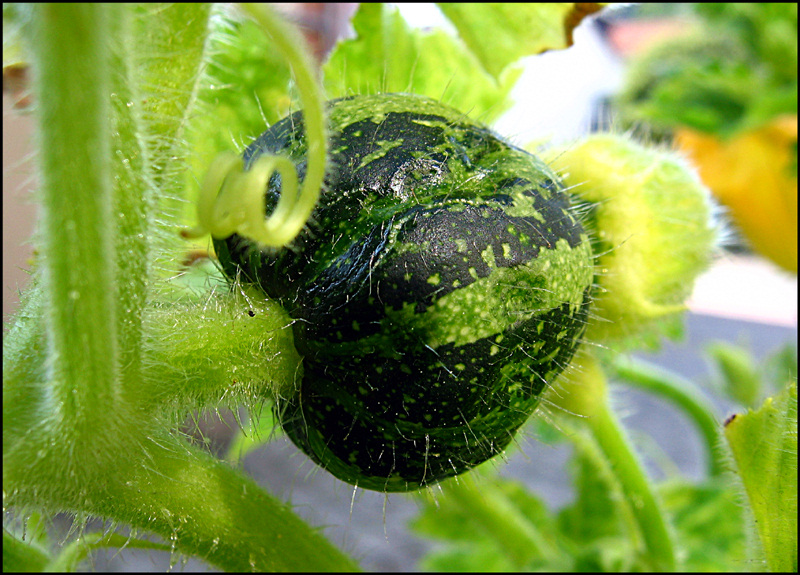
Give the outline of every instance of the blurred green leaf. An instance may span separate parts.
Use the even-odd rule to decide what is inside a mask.
[[[759,410],[732,417],[725,425],[725,434],[733,453],[737,469],[742,479],[766,556],[769,569],[773,571],[797,572],[797,389],[795,381],[778,395],[767,399]]]
[[[652,124],[656,129],[656,135],[664,135],[675,127],[683,126],[729,138],[741,132],[758,127],[783,114],[797,114],[797,4],[745,3],[696,4],[696,12],[701,18],[697,25],[686,28],[688,34],[659,43],[633,61],[628,72],[625,85],[617,100],[623,125],[634,125],[644,122]]]
[[[282,432],[275,418],[271,403],[262,406],[260,413],[250,414],[247,424],[247,430],[241,427],[233,439],[226,455],[227,460],[233,462],[241,461],[247,454],[263,445]]]
[[[768,373],[774,383],[777,384],[777,389],[781,389],[792,382],[796,382],[798,375],[798,367],[797,344],[788,344],[767,358],[764,363],[765,367],[764,371]]]
[[[190,159],[192,168],[188,184],[190,189],[196,189],[202,176],[214,157],[222,150],[239,151],[289,112],[293,101],[290,90],[291,71],[262,29],[253,20],[240,18],[228,13],[217,15],[225,22],[210,39],[209,50],[212,56],[198,96],[198,113],[192,124],[189,139],[192,152]],[[195,221],[193,213],[187,221]]]
[[[721,390],[731,399],[750,409],[754,409],[769,395],[777,393],[791,383],[797,380],[797,346],[792,343],[783,346],[759,362],[747,346],[742,346],[723,341],[714,341],[706,347],[706,351],[715,364],[721,380]]]
[[[672,521],[678,545],[682,552],[682,569],[691,572],[740,570],[746,559],[746,546],[744,526],[744,515],[738,492],[727,478],[719,477],[696,485],[683,480],[670,481],[660,487],[659,494],[665,509]]]
[[[590,459],[590,454],[584,441],[589,441],[588,438],[578,444],[578,449],[571,464],[573,471],[576,494],[575,502],[561,511],[559,515],[559,524],[562,531],[582,547],[602,538],[619,536],[624,533],[624,522],[618,502],[620,495],[613,485],[610,474],[604,472],[605,463],[598,454]]]
[[[796,3],[699,3],[695,5],[695,11],[709,23],[727,31],[734,36],[756,57],[768,78],[775,83],[797,81],[798,53],[797,36],[798,16]]]
[[[483,572],[528,570],[590,572],[629,572],[647,568],[639,559],[636,538],[629,535],[623,509],[603,470],[607,463],[594,459],[581,445],[573,462],[577,492],[576,501],[556,515],[550,512],[542,501],[521,483],[499,477],[483,477],[475,486],[477,493],[491,505],[496,504],[495,493],[500,493],[515,506],[515,512],[524,515],[548,541],[553,551],[547,556],[535,555],[521,568],[480,522],[480,514],[457,498],[449,497],[449,485],[442,496],[429,496],[424,500],[422,512],[411,526],[417,533],[444,542],[422,560],[420,567],[424,571]],[[689,571],[739,570],[744,565],[746,548],[743,511],[738,491],[726,477],[717,477],[697,485],[682,479],[674,479],[660,486],[659,493],[664,508],[671,520],[682,556],[682,569]]]
[[[423,511],[412,523],[412,528],[419,533],[448,543],[441,549],[430,553],[422,562],[423,569],[455,571],[512,571],[538,569],[551,570],[568,570],[572,562],[559,543],[556,520],[543,502],[519,482],[496,476],[481,476],[476,479],[471,475],[457,478],[443,486],[442,496],[427,495],[423,502]]]
[[[571,463],[576,491],[576,501],[558,514],[559,527],[564,537],[571,540],[576,571],[601,572],[631,571],[635,566],[636,554],[630,534],[636,531],[631,518],[626,516],[622,493],[614,482],[601,453],[588,436],[582,438],[572,435],[576,442],[576,455]]]
[[[497,572],[512,572],[517,570],[508,558],[499,553],[495,545],[485,539],[471,543],[458,542],[448,545],[438,550],[430,552],[420,561],[419,569],[424,572],[482,572],[486,573]]]
[[[522,57],[550,50],[568,48],[572,43],[572,31],[581,22],[582,18],[601,9],[601,4],[583,3],[437,3],[438,7],[456,27],[462,40],[477,58],[484,69],[498,81],[504,70]]]
[[[762,384],[760,372],[752,355],[747,349],[721,341],[717,341],[707,346],[706,351],[719,367],[721,372],[725,392],[734,400],[747,407],[755,407],[761,396]]]
[[[575,560],[574,570],[584,572],[623,572],[652,570],[652,558],[643,543],[640,525],[632,508],[632,501],[626,495],[615,466],[620,462],[610,461],[606,453],[598,442],[595,434],[579,425],[568,429],[568,434],[576,449],[574,459],[571,463],[576,491],[575,501],[560,512],[558,516],[559,528],[563,541],[569,541],[570,556]]]
[[[271,124],[285,116],[290,107],[289,86],[291,75],[288,65],[273,46],[271,41],[257,23],[249,19],[238,20],[231,16],[224,16],[227,25],[218,35],[214,36],[210,48],[212,56],[208,72],[208,80],[199,97],[224,116],[214,118],[221,128],[239,127],[248,131],[247,136],[258,136]]]
[[[38,545],[29,541],[25,542],[11,534],[4,527],[3,534],[3,573],[22,572],[42,572],[50,561],[49,555]]]
[[[628,72],[625,85],[617,101],[625,125],[647,122],[663,132],[682,125],[711,133],[731,133],[735,131],[753,97],[754,81],[751,70],[752,65],[746,52],[733,40],[726,36],[699,34],[685,36],[659,44],[645,55],[633,62]]]
[[[425,31],[411,30],[397,11],[382,4],[362,3],[353,20],[356,37],[339,43],[323,68],[327,93],[331,97],[343,97],[355,94],[371,94],[385,92],[407,92],[438,99],[486,123],[490,123],[509,107],[508,95],[521,70],[509,69],[502,73],[497,80],[484,71],[476,57],[457,40],[441,30]]]

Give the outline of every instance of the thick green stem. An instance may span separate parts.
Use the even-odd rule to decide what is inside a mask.
[[[152,183],[149,177],[151,168],[147,150],[142,140],[141,102],[134,76],[134,67],[133,8],[126,4],[114,5],[108,35],[111,44],[111,80],[112,136],[114,188],[113,214],[116,231],[115,255],[117,276],[117,289],[116,296],[121,313],[117,316],[117,328],[119,340],[121,380],[126,391],[141,377],[142,347],[142,318],[147,300],[150,276],[150,242],[152,238],[150,227],[152,204]]]
[[[589,423],[595,437],[602,450],[610,460],[616,477],[637,521],[653,569],[659,571],[673,571],[675,567],[674,545],[663,514],[654,496],[649,481],[631,447],[630,443],[615,416],[607,406],[598,410]]]
[[[83,535],[70,543],[46,566],[46,572],[74,572],[78,569],[79,565],[92,551],[105,547],[144,549],[166,551],[170,551],[170,546],[164,544],[131,537],[126,537],[116,533],[95,532]]]
[[[184,137],[185,128],[197,110],[194,105],[207,61],[208,38],[213,29],[212,5],[208,3],[191,3],[157,4],[141,3],[134,6],[133,42],[135,46],[133,76],[141,102],[143,125],[142,137],[150,165],[149,177],[155,194],[153,210],[157,217],[152,220],[151,251],[151,269],[158,280],[173,277],[178,271],[185,247],[176,231],[184,222],[188,144]]]
[[[643,468],[619,422],[607,402],[603,401],[586,420],[599,446],[611,464],[615,478],[618,482],[634,516],[641,534],[652,569],[658,571],[675,571],[675,559],[674,544],[663,513],[660,509]],[[582,380],[592,387],[606,386],[605,376],[598,361],[587,353],[582,358]]]
[[[217,291],[200,297],[183,293],[179,301],[153,300],[143,318],[145,357],[139,379],[131,379],[126,392],[136,399],[138,423],[119,421],[124,433],[140,430],[142,420],[154,414],[183,416],[187,410],[218,406],[222,403],[235,405],[243,401],[252,406],[280,395],[292,393],[297,378],[302,377],[301,360],[294,347],[290,318],[278,304],[256,293],[250,294],[243,289],[239,292]],[[48,421],[51,414],[48,406],[42,404],[41,386],[47,383],[45,371],[47,354],[41,318],[43,294],[34,286],[27,294],[22,306],[4,339],[3,386],[3,420],[4,458],[18,447],[27,451],[32,440],[31,427]],[[40,437],[45,444],[48,437]]]
[[[200,450],[188,446],[168,435],[161,435],[146,447],[151,466],[133,465],[107,484],[108,495],[89,502],[92,512],[99,516],[110,516],[139,528],[152,531],[173,542],[177,551],[201,557],[210,563],[230,572],[263,571],[287,571],[308,572],[357,570],[357,565],[322,536],[297,517],[289,506],[276,499],[239,471]]]
[[[114,447],[117,457],[113,463],[101,468],[94,466],[86,472],[88,483],[76,489],[60,489],[44,491],[34,483],[17,481],[18,477],[28,473],[49,474],[49,468],[59,464],[59,454],[53,454],[48,460],[32,458],[27,466],[4,466],[4,482],[19,486],[4,503],[17,507],[39,507],[86,514],[128,524],[137,529],[155,532],[182,554],[199,556],[215,566],[231,572],[264,571],[293,571],[313,573],[323,571],[354,571],[358,566],[314,529],[294,514],[290,507],[265,491],[244,474],[200,449],[187,444],[166,432],[145,426],[142,433],[148,437],[143,441],[136,437],[120,438]]]
[[[582,348],[573,362],[577,367],[562,378],[559,393],[552,396],[552,401],[568,413],[580,416],[609,463],[614,480],[618,485],[633,516],[645,548],[644,555],[651,569],[659,571],[673,571],[676,564],[674,545],[664,515],[657,502],[649,481],[622,427],[609,406],[606,377],[599,362],[586,348]]]
[[[676,404],[695,424],[703,437],[706,447],[708,472],[710,476],[719,476],[725,468],[725,457],[721,445],[721,424],[715,419],[713,407],[690,382],[682,379],[678,376],[632,357],[621,357],[612,364],[617,375],[632,385],[661,396]]]
[[[105,509],[96,509],[95,513],[102,516],[113,510],[115,518],[158,533],[166,539],[174,541],[179,551],[200,556],[212,564],[232,572],[259,571],[292,571],[313,573],[323,571],[354,571],[358,566],[322,536],[297,517],[288,506],[271,496],[250,479],[228,465],[199,450],[190,448],[168,437],[162,437],[148,450],[153,466],[136,466],[125,480],[112,485],[113,493],[99,502]]]
[[[147,402],[156,412],[167,404],[178,410],[216,406],[223,402],[233,405],[242,401],[252,406],[280,395],[286,396],[294,392],[296,379],[302,375],[300,368],[301,359],[294,347],[291,319],[277,303],[256,292],[245,298],[243,287],[241,293],[222,291],[199,298],[153,305],[145,317],[148,358],[142,390],[142,402]]]
[[[37,4],[33,15],[34,53],[37,69],[37,100],[39,107],[40,162],[42,183],[42,255],[44,263],[45,312],[51,386],[50,405],[57,420],[69,424],[69,433],[76,437],[94,435],[104,413],[112,416],[112,407],[118,401],[116,308],[113,251],[115,239],[112,211],[112,195],[109,91],[108,4]]]

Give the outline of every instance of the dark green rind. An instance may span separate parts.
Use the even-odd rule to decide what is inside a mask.
[[[407,95],[378,95],[336,100],[329,104],[332,161],[324,193],[308,227],[291,249],[263,251],[238,235],[214,244],[227,275],[258,283],[270,297],[277,297],[295,319],[295,344],[304,357],[304,376],[299,392],[278,405],[284,430],[302,450],[337,477],[362,487],[383,491],[409,491],[465,471],[501,452],[538,404],[540,392],[567,366],[583,333],[592,274],[592,256],[589,241],[555,175],[539,159],[508,144],[492,132],[433,100]],[[274,125],[244,152],[248,165],[263,152],[289,154],[303,177],[305,148],[301,116],[298,112]],[[267,194],[267,208],[277,203],[277,176]]]

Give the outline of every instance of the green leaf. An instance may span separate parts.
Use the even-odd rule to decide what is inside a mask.
[[[342,97],[356,94],[371,94],[385,92],[408,92],[438,99],[488,124],[508,107],[508,95],[521,70],[511,68],[496,79],[485,73],[476,57],[457,40],[440,30],[425,32],[410,29],[396,9],[390,9],[382,4],[362,3],[353,20],[356,38],[340,42],[323,68],[327,93],[331,97]]]
[[[617,502],[619,498],[619,490],[615,486],[609,473],[604,472],[605,463],[585,445],[580,446],[571,464],[574,470],[577,497],[574,503],[560,512],[559,520],[562,531],[582,547],[602,538],[619,536],[625,532],[622,514],[623,510]],[[593,462],[589,455],[595,455]]]
[[[10,533],[4,527],[3,534],[3,573],[22,572],[41,572],[49,562],[50,558],[47,553],[36,544],[29,542],[22,541]]]
[[[420,560],[419,569],[424,572],[443,572],[447,573],[476,572],[490,573],[495,572],[512,572],[518,570],[509,559],[498,552],[496,546],[484,540],[473,543],[466,543],[462,542],[449,545],[443,549],[432,551]]]
[[[462,39],[488,73],[498,80],[505,69],[522,57],[550,50],[568,48],[572,43],[572,31],[584,17],[600,9],[601,4],[551,3],[437,3],[438,7],[456,27]]]
[[[594,438],[586,430],[574,429],[568,432],[577,449],[572,464],[576,496],[575,502],[562,510],[558,516],[558,525],[563,538],[570,542],[570,552],[575,562],[574,570],[592,572],[614,572],[647,569],[647,564],[639,563],[637,568],[637,530],[620,485],[614,476],[611,466]]]
[[[797,344],[787,344],[771,355],[764,361],[765,371],[768,373],[772,383],[777,384],[777,389],[781,389],[793,381],[797,381],[798,365],[797,348]]]
[[[626,78],[626,85],[618,101],[623,125],[636,125],[644,121],[653,123],[660,137],[681,125],[730,139],[740,132],[759,127],[782,114],[797,114],[797,5],[793,3],[703,3],[694,5],[701,19],[693,26],[689,26],[690,33],[658,43],[633,61]]]
[[[289,86],[291,77],[289,67],[262,29],[252,19],[234,20],[228,17],[210,39],[210,61],[206,77],[198,96],[203,115],[193,128],[192,151],[200,158],[196,163],[199,173],[219,151],[231,148],[233,142],[245,145],[260,134],[271,124],[276,122],[289,112],[291,101]]]
[[[747,407],[755,407],[762,389],[760,372],[752,355],[748,350],[722,341],[711,343],[707,348],[707,352],[720,368],[725,390],[731,398]]]
[[[254,20],[247,19],[240,21],[231,21],[213,40],[211,61],[208,72],[212,85],[206,87],[203,96],[210,99],[218,106],[227,108],[236,113],[241,124],[256,131],[251,135],[258,136],[265,128],[264,122],[271,124],[282,118],[289,110],[289,87],[291,75],[287,62],[281,57],[264,31]]]
[[[771,571],[797,572],[797,383],[793,383],[778,395],[767,399],[759,410],[732,417],[726,424],[725,434],[732,450],[738,471],[742,479],[766,556],[767,564]]]
[[[442,496],[424,498],[424,511],[411,525],[418,533],[449,542],[443,551],[431,553],[423,563],[424,568],[473,571],[498,570],[503,571],[529,569],[533,566],[547,570],[567,570],[572,563],[559,544],[556,520],[544,503],[519,482],[499,477],[479,476],[476,481],[474,472],[443,484]]]
[[[242,426],[234,437],[225,458],[232,463],[240,461],[249,453],[262,446],[282,431],[275,418],[272,403],[268,403],[259,410],[252,410],[249,416],[247,424],[247,430]]]
[[[738,571],[745,562],[746,543],[744,533],[744,513],[736,493],[727,478],[720,477],[695,485],[683,480],[672,481],[659,487],[659,495],[673,526],[677,544],[682,552],[682,569],[691,572],[724,571]]]
[[[736,37],[752,54],[756,55],[761,65],[765,68],[764,73],[767,77],[796,83],[798,70],[798,47],[797,40],[798,12],[796,3],[697,3],[695,10],[711,24],[725,30],[729,34]]]

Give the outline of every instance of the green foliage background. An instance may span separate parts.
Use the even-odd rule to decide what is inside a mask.
[[[637,58],[627,76],[627,83],[617,100],[622,122],[626,127],[643,121],[661,134],[680,126],[686,126],[728,139],[761,125],[782,114],[797,114],[797,5],[792,3],[701,3],[695,5],[694,18],[686,26],[686,34],[657,44],[647,53]]]

